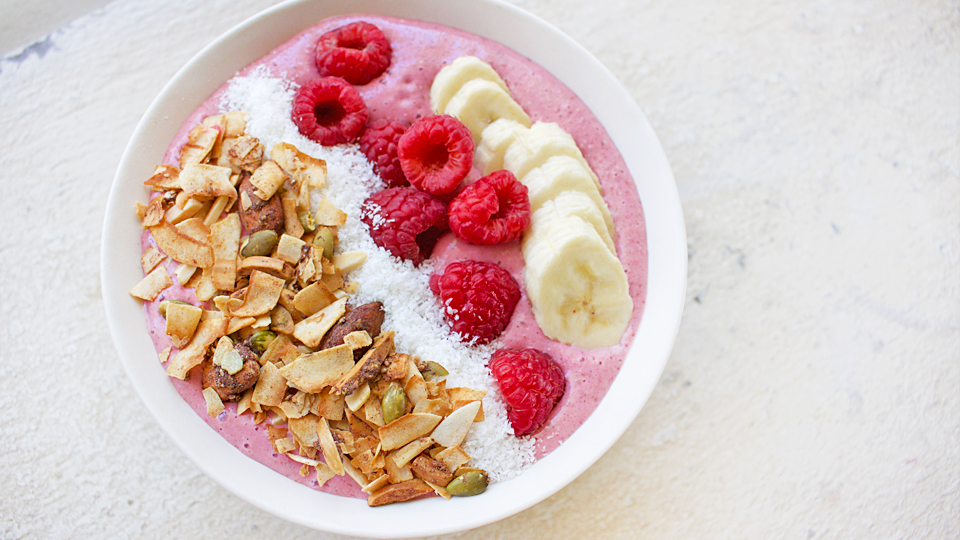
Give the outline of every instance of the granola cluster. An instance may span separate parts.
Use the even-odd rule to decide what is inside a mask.
[[[393,331],[381,331],[384,314],[380,303],[351,306],[350,299],[359,286],[344,277],[366,261],[366,253],[338,251],[337,231],[348,217],[325,196],[314,204],[312,195],[325,187],[326,163],[281,142],[267,152],[257,139],[245,133],[245,114],[235,112],[208,117],[190,132],[177,167],[161,165],[144,184],[154,191],[147,205],[137,204],[137,213],[156,245],[143,251],[144,279],[129,292],[135,297],[152,302],[176,282],[193,291],[197,303],[163,300],[159,305],[172,345],[159,354],[169,376],[183,379],[201,365],[203,395],[211,417],[224,413],[224,401],[237,401],[236,415],[250,414],[255,423],[268,423],[268,433],[275,450],[302,464],[301,475],[308,476],[313,469],[320,486],[336,475],[350,475],[368,495],[368,504],[375,507],[435,493],[445,497],[475,495],[486,490],[487,474],[467,466],[471,458],[460,446],[474,422],[483,421],[482,390],[446,387],[445,368],[395,350]],[[168,257],[178,264],[171,278]]]

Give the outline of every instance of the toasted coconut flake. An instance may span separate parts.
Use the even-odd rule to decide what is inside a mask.
[[[326,418],[320,417],[316,427],[318,442],[324,457],[324,461],[339,475],[344,474],[344,465],[339,452],[334,441],[328,422]]]
[[[269,199],[275,194],[277,190],[286,180],[286,175],[280,167],[273,161],[264,161],[253,173],[250,179],[251,183],[254,187],[254,195],[265,201]]]
[[[209,239],[210,233],[210,229],[203,223],[202,219],[191,217],[180,222],[175,225],[176,229],[180,232],[196,242],[203,244],[210,245]]]
[[[241,170],[253,173],[263,163],[264,147],[257,138],[246,135],[242,135],[237,137],[229,139],[229,143],[224,143],[225,151],[223,156],[228,164],[239,172]]]
[[[189,343],[195,332],[199,323],[203,311],[200,307],[175,303],[169,303],[166,308],[166,323],[165,330],[166,334],[170,336],[174,345],[178,347],[182,347]]]
[[[276,305],[270,314],[270,329],[283,334],[292,334],[294,327],[294,322],[292,316],[289,311],[280,305]]]
[[[252,401],[261,405],[270,406],[278,406],[282,401],[287,388],[286,381],[280,373],[278,368],[273,364],[268,362],[262,366],[259,378],[254,390],[252,397]]]
[[[201,319],[201,320],[189,344],[172,358],[168,365],[167,374],[180,379],[184,379],[189,371],[204,360],[207,347],[226,334],[228,320],[224,318]]]
[[[347,345],[354,350],[370,346],[373,342],[373,341],[369,334],[364,330],[358,330],[345,335],[343,341]]]
[[[280,373],[288,382],[290,386],[306,392],[316,393],[337,381],[352,368],[354,363],[352,351],[347,347],[342,345],[313,353],[304,355],[281,368]]]
[[[143,252],[141,259],[142,266],[144,273],[149,273],[155,269],[158,265],[168,258],[160,252],[156,247],[151,246]]]
[[[347,273],[361,266],[367,260],[367,254],[362,251],[353,251],[333,255],[332,264],[343,273]]]
[[[316,466],[318,487],[322,487],[327,482],[334,477],[338,475],[336,471],[325,463],[320,463]]]
[[[442,419],[439,415],[411,413],[403,416],[378,429],[383,450],[389,451],[403,446],[412,441],[429,433],[439,424]]]
[[[225,127],[224,137],[237,137],[244,134],[246,125],[246,113],[239,111],[231,111],[223,115],[223,123]]]
[[[260,271],[255,271],[251,274],[249,283],[242,305],[233,311],[232,315],[243,317],[258,316],[269,312],[275,307],[285,283],[282,279]]]
[[[237,409],[237,416],[241,415],[248,411],[252,411],[252,403],[253,389],[247,391],[243,394],[238,402]]]
[[[186,166],[180,172],[180,183],[184,193],[192,197],[199,196],[213,198],[226,195],[231,198],[236,198],[238,194],[231,180],[233,173],[230,168],[211,165],[199,164]]]
[[[317,347],[324,336],[332,327],[345,313],[346,299],[341,299],[328,306],[322,310],[295,324],[294,329],[293,336],[309,347]]]
[[[448,470],[455,471],[467,463],[472,458],[458,446],[453,447],[447,448],[437,453],[434,457],[442,462]]]
[[[382,427],[385,424],[380,400],[376,399],[369,399],[364,403],[362,411],[364,419],[368,423],[378,427]]]
[[[277,247],[277,258],[292,265],[296,265],[300,260],[302,253],[302,248],[306,245],[303,241],[293,236],[284,233],[280,238]]]
[[[307,286],[294,296],[293,303],[297,310],[302,314],[309,317],[337,301],[336,296],[321,282],[317,282]]]
[[[390,482],[395,484],[410,480],[414,478],[408,460],[402,464],[396,463],[389,453],[385,458],[385,469],[390,477]]]
[[[175,167],[167,165],[160,165],[155,168],[153,175],[143,183],[157,191],[166,190],[177,190],[181,189],[179,181],[179,169]]]
[[[334,204],[328,197],[324,196],[319,203],[318,208],[315,214],[315,221],[318,226],[343,226],[346,222],[347,214],[334,205]]]
[[[449,494],[443,486],[431,483],[430,481],[424,480],[424,482],[428,485],[439,495],[445,499],[450,500],[452,496]]]
[[[290,431],[294,438],[294,441],[302,448],[313,448],[319,446],[318,423],[322,420],[315,415],[308,414],[299,418],[290,418],[288,425]]]
[[[173,284],[172,280],[164,267],[158,266],[141,280],[130,292],[132,296],[148,301],[152,301],[165,289]]]
[[[206,160],[214,146],[218,141],[221,135],[221,131],[214,127],[207,127],[202,125],[198,125],[188,134],[188,140],[181,149],[180,158],[180,167],[184,168],[202,163]]]
[[[260,357],[259,361],[263,366],[267,363],[272,363],[280,367],[300,356],[302,353],[298,347],[292,343],[291,339],[285,335],[278,335],[270,344]]]
[[[151,234],[160,249],[175,261],[203,268],[207,268],[213,265],[213,250],[209,245],[198,242],[182,232],[166,221],[162,221],[157,225],[150,227]]]
[[[298,214],[297,203],[297,199],[290,197],[281,197],[281,203],[284,215],[284,228],[285,234],[298,238],[302,237],[305,231]]]
[[[238,275],[248,275],[257,270],[269,273],[269,274],[281,277],[284,271],[284,261],[273,257],[259,256],[251,256],[243,259],[238,266]]]
[[[167,362],[172,349],[173,347],[169,346],[160,351],[158,357],[161,363],[162,364]]]
[[[237,256],[240,245],[241,227],[238,213],[232,213],[210,226],[209,243],[213,251],[215,262],[213,268],[212,279],[213,283],[219,290],[230,291],[234,290],[237,274]]]
[[[390,482],[390,478],[388,474],[383,474],[370,482],[367,486],[361,490],[368,493],[374,492],[383,488],[387,486]]]
[[[428,399],[429,397],[425,381],[419,371],[416,371],[416,373],[409,377],[405,385],[404,390],[409,400],[415,407],[420,401]]]
[[[215,418],[224,410],[224,405],[221,399],[215,389],[211,387],[209,387],[203,390],[202,394],[205,400],[208,415]]]
[[[281,439],[274,440],[274,446],[278,453],[287,454],[291,453],[297,449],[295,442],[288,438]]]
[[[316,408],[315,413],[331,421],[338,421],[344,419],[345,402],[344,397],[337,394],[333,394],[328,387],[320,393],[320,398],[314,404]]]

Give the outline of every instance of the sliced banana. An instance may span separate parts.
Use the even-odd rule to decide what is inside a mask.
[[[553,230],[549,225],[553,222],[559,220],[566,220],[572,216],[580,218],[592,225],[612,254],[616,257],[616,249],[601,210],[589,196],[579,191],[563,191],[554,198],[546,201],[536,210],[532,211],[530,224],[525,233],[530,236],[532,241],[539,241],[531,237],[543,235],[545,231]]]
[[[561,193],[567,191],[574,191],[581,192],[593,202],[602,216],[607,236],[615,239],[615,228],[612,216],[606,204],[592,179],[590,172],[581,162],[570,156],[560,155],[551,157],[542,165],[531,170],[519,180],[528,188],[528,196],[531,207],[531,212],[535,212],[547,202],[554,199]]]
[[[586,349],[611,346],[619,343],[631,319],[633,307],[626,276],[620,262],[611,252],[593,226],[579,217],[571,216],[564,219],[554,220],[544,224],[538,234],[525,236],[521,244],[525,261],[524,283],[537,323],[547,337]]]
[[[505,90],[495,83],[484,79],[473,79],[464,84],[460,89],[449,101],[444,109],[444,113],[453,116],[465,124],[472,134],[475,143],[479,143],[481,134],[485,128],[498,119],[511,119],[526,127],[531,126],[531,121],[528,115]]]
[[[587,163],[573,138],[555,123],[537,122],[528,131],[517,137],[504,154],[504,167],[514,173],[517,178],[521,178],[534,168],[543,165],[549,158],[559,155],[565,155],[580,161],[588,171],[598,190],[602,192],[599,180]]]
[[[526,126],[512,119],[502,118],[493,122],[482,131],[480,140],[476,147],[474,158],[474,166],[485,176],[504,168],[503,162],[505,153],[509,147],[519,135],[528,130]]]
[[[435,114],[443,114],[450,99],[468,82],[475,79],[484,79],[495,83],[505,91],[509,93],[507,86],[497,72],[487,63],[474,56],[461,56],[448,65],[441,69],[434,79],[430,91],[430,97],[431,107]]]

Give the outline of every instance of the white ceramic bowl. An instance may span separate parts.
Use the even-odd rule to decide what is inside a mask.
[[[102,253],[102,286],[109,325],[125,370],[149,410],[176,445],[212,479],[246,501],[287,520],[324,531],[367,537],[391,538],[431,535],[470,529],[508,517],[542,501],[571,482],[613,445],[635,418],[660,377],[676,336],[684,300],[687,256],[684,225],[676,187],[666,157],[646,118],[617,80],[593,56],[563,33],[532,15],[498,0],[302,0],[283,3],[263,12],[232,29],[196,55],[165,87],[141,120],[125,152],[110,193],[103,232]],[[132,210],[134,201],[147,201],[142,179],[148,178],[186,117],[228,78],[298,32],[326,17],[352,12],[376,13],[444,24],[499,41],[545,67],[578,94],[602,122],[622,154],[636,182],[645,215],[649,255],[648,284],[645,311],[634,342],[620,372],[596,411],[564,444],[516,478],[492,485],[484,496],[446,500],[438,498],[372,509],[363,500],[339,497],[319,492],[294,482],[243,455],[200,419],[177,393],[158,361],[147,330],[142,305],[127,293],[143,277],[140,268],[140,224]]]

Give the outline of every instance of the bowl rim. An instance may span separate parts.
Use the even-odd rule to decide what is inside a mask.
[[[289,0],[260,12],[220,36],[182,67],[153,101],[136,128],[124,152],[108,198],[101,243],[101,284],[108,324],[122,364],[139,397],[166,434],[189,459],[222,487],[257,507],[289,521],[323,531],[356,536],[395,538],[443,534],[471,529],[503,519],[535,505],[569,484],[604,454],[634,421],[660,378],[677,334],[685,298],[687,265],[686,233],[678,191],[666,155],[644,114],[612,73],[579,44],[551,25],[524,10],[498,0],[398,0],[386,3],[375,0]],[[132,201],[146,202],[141,180],[148,177],[188,115],[232,75],[299,32],[326,17],[349,13],[374,13],[452,26],[502,43],[541,65],[573,90],[599,118],[623,156],[638,188],[645,216],[648,253],[648,278],[644,314],[619,374],[593,414],[565,443],[514,479],[492,485],[488,496],[446,500],[435,498],[418,501],[424,512],[411,512],[408,505],[392,505],[371,510],[364,501],[322,493],[292,481],[242,454],[198,417],[176,391],[156,358],[140,303],[127,293],[143,276],[136,261],[140,252],[140,225],[130,207]]]

